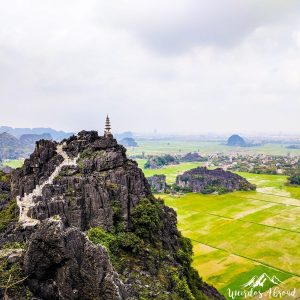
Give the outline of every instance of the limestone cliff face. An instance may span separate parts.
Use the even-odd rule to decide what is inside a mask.
[[[24,290],[37,299],[97,299],[101,300],[144,299],[185,299],[189,300],[202,299],[224,299],[214,288],[205,284],[191,266],[192,247],[189,241],[181,236],[177,229],[177,220],[175,211],[153,197],[149,185],[142,172],[134,161],[127,159],[125,148],[117,143],[111,136],[102,137],[93,131],[84,131],[59,143],[44,140],[37,142],[36,149],[21,169],[16,170],[12,175],[11,184],[11,199],[18,205],[20,213],[18,224],[12,228],[5,228],[5,234],[0,236],[2,243],[20,242],[26,245],[24,250],[20,249],[17,263],[24,275],[20,282],[24,287],[19,294],[8,293],[11,299],[25,298]],[[0,297],[5,293],[0,288]]]
[[[148,177],[147,180],[150,186],[152,191],[155,193],[163,193],[166,191],[167,187],[166,180],[166,176],[164,175],[153,175],[155,176]]]
[[[40,140],[36,145],[35,151],[30,155],[30,158],[25,160],[23,167],[14,171],[12,178],[12,191],[14,197],[18,195],[22,196],[26,193],[31,193],[36,186],[36,185],[40,184],[48,178],[54,170],[57,165],[64,159],[58,155],[57,155],[56,151],[57,143],[52,141],[46,140]]]
[[[33,294],[43,299],[104,299],[102,300],[126,299],[127,295],[124,284],[120,280],[117,273],[113,268],[106,249],[99,245],[95,245],[87,239],[83,233],[75,228],[65,228],[61,221],[47,220],[40,225],[36,232],[32,234],[27,250],[24,257],[24,267],[25,273],[29,275],[28,284]]]
[[[77,137],[73,137],[67,140],[63,149],[71,158],[78,157],[77,166],[64,166],[52,183],[45,186],[41,195],[34,199],[35,205],[30,212],[35,219],[43,220],[55,215],[60,215],[65,224],[85,230],[95,226],[102,226],[109,231],[113,225],[113,206],[120,206],[123,217],[129,228],[131,211],[141,198],[151,195],[148,185],[141,171],[134,162],[126,158],[124,147],[117,144],[116,139],[99,137],[96,132],[80,132]],[[13,175],[13,194],[17,196],[32,192],[35,186],[47,178],[64,159],[55,151],[57,143],[49,141],[42,141],[37,144],[35,151],[29,159],[25,161],[24,167]]]

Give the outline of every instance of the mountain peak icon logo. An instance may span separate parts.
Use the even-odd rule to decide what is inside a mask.
[[[242,285],[241,286],[245,288],[248,287],[256,288],[257,287],[263,287],[266,282],[270,282],[274,284],[275,285],[277,285],[281,283],[281,281],[274,275],[271,277],[269,276],[265,273],[264,273],[259,276],[254,276],[246,283]]]

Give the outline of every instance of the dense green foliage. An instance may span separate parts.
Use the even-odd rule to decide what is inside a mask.
[[[206,194],[210,194],[214,193],[221,194],[229,193],[231,191],[228,189],[220,185],[208,185],[201,190],[201,193]],[[172,189],[176,192],[188,193],[193,192],[193,191],[192,187],[188,186],[186,186],[182,187],[175,184],[173,186],[172,184]]]
[[[225,187],[221,186],[216,186],[212,185],[210,186],[204,187],[201,192],[204,194],[213,194],[211,193],[224,194],[230,192],[230,190]]]
[[[0,255],[0,298],[3,297],[3,299],[32,299],[32,296],[29,290],[23,284],[27,277],[25,276],[20,263],[8,263],[6,257]]]
[[[174,185],[173,183],[172,188],[175,192],[179,192],[186,193],[192,192],[192,188],[188,186],[182,187],[175,184]]]
[[[149,169],[153,168],[154,165],[156,169],[164,166],[167,165],[173,164],[177,164],[179,163],[179,159],[171,155],[167,154],[162,156],[152,157],[145,163],[144,167],[145,169]]]
[[[296,185],[300,185],[300,173],[295,173],[297,174],[291,175],[288,179],[289,183],[292,184]]]
[[[129,251],[135,253],[139,252],[144,243],[143,239],[149,239],[154,238],[154,236],[160,228],[160,221],[161,209],[159,200],[151,202],[148,198],[143,198],[133,211],[131,221],[133,226],[132,231],[125,231],[120,214],[120,208],[116,204],[113,206],[114,214],[114,221],[115,228],[113,232],[106,231],[100,227],[91,228],[88,232],[89,239],[95,243],[102,244],[113,254],[117,254],[120,249]]]
[[[123,279],[123,271],[127,270],[132,278],[139,280],[143,284],[138,288],[138,292],[140,299],[149,299],[149,291],[155,295],[160,295],[154,298],[164,300],[170,299],[179,300],[184,299],[188,300],[205,299],[201,291],[203,283],[196,270],[191,267],[192,257],[192,245],[189,239],[179,236],[179,244],[180,246],[176,252],[164,248],[159,236],[162,224],[163,202],[159,200],[143,198],[134,209],[131,215],[131,220],[132,226],[128,232],[122,225],[122,219],[120,216],[120,207],[115,203],[113,204],[114,220],[114,224],[115,228],[109,232],[100,227],[91,228],[88,232],[88,236],[91,241],[97,244],[101,244],[107,248],[114,266],[121,276],[123,280],[127,280],[126,275]],[[140,275],[145,271],[150,275],[147,277]]]
[[[112,255],[117,255],[120,250],[128,251],[134,253],[138,253],[143,245],[143,241],[137,236],[131,232],[122,232],[114,234],[106,231],[100,227],[91,228],[88,232],[88,236],[91,241],[97,244],[101,244],[101,245],[105,246]]]
[[[13,243],[8,243],[3,245],[1,248],[4,249],[24,249],[25,247],[25,243],[23,242],[11,242]]]
[[[265,174],[276,175],[277,173],[277,167],[275,166],[255,166],[251,172],[251,173],[260,174]]]
[[[186,281],[189,288],[188,291],[191,291],[192,293],[195,297],[194,299],[201,299],[202,295],[200,291],[202,286],[202,280],[199,276],[198,272],[190,265],[192,264],[193,248],[190,239],[180,236],[179,242],[181,247],[180,248],[177,252],[177,257],[178,261],[182,264],[183,267],[184,281]]]
[[[15,199],[11,201],[8,206],[0,211],[0,231],[2,231],[6,229],[9,224],[17,220],[18,215],[17,210],[17,204]]]
[[[159,229],[160,225],[160,220],[161,210],[159,201],[155,201],[151,202],[149,199],[145,198],[140,201],[140,202],[135,208],[132,215],[132,222],[134,231],[139,237],[144,238],[153,238],[155,234]]]
[[[10,175],[8,174],[3,173],[5,172],[0,171],[0,186],[3,185],[3,184],[7,186],[10,184]],[[9,197],[9,190],[6,189],[2,187],[1,189],[0,187],[0,203],[3,204],[3,202],[7,201]]]
[[[7,183],[9,183],[10,179],[10,175],[8,174],[6,174],[0,170],[0,181]]]

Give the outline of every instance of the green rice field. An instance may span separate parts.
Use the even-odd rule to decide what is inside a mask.
[[[237,192],[221,195],[205,195],[192,193],[181,195],[160,194],[156,196],[164,199],[165,203],[176,210],[178,217],[178,226],[184,236],[188,237],[192,240],[194,249],[194,258],[193,265],[205,281],[213,285],[228,299],[232,299],[230,291],[241,289],[241,285],[247,282],[253,277],[266,273],[269,277],[276,276],[281,282],[278,286],[268,282],[261,289],[263,299],[279,299],[269,294],[271,288],[277,287],[283,291],[291,291],[295,288],[300,297],[300,188],[286,185],[287,180],[286,176],[276,175],[261,175],[246,173],[238,173],[257,186],[257,191],[245,192]],[[166,174],[168,183],[173,183],[178,174],[197,165],[191,165],[181,164],[157,170],[144,170],[147,177],[156,174]],[[280,299],[296,299],[291,296],[285,295]],[[258,296],[250,296],[247,299],[262,299]],[[233,299],[245,299],[244,297],[236,297]],[[139,161],[141,167],[144,161]]]
[[[195,168],[202,165],[204,163],[198,162],[189,162],[183,163],[176,165],[170,165],[163,168],[157,169],[144,169],[143,167],[146,162],[146,160],[140,159],[136,159],[140,168],[144,170],[143,171],[146,177],[149,177],[155,175],[159,175],[163,174],[166,175],[166,180],[168,184],[173,184],[176,180],[176,176],[181,174],[188,170]]]

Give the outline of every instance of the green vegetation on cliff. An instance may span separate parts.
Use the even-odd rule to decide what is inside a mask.
[[[17,207],[16,200],[12,200],[5,208],[0,211],[0,231],[2,231],[6,229],[8,225],[12,223],[13,222],[17,221],[18,216],[17,211]]]
[[[163,203],[159,200],[144,198],[140,202],[134,209],[131,219],[132,226],[131,231],[119,230],[122,227],[117,224],[113,231],[109,232],[100,227],[91,228],[88,232],[89,239],[95,243],[106,246],[110,254],[114,266],[119,273],[124,274],[124,269],[130,269],[131,275],[141,282],[141,288],[137,289],[140,299],[148,299],[150,290],[155,299],[184,299],[188,300],[207,299],[202,291],[203,287],[203,283],[196,270],[191,267],[193,251],[190,240],[180,235],[178,241],[179,245],[178,250],[173,251],[165,247],[158,236],[162,225]],[[139,276],[146,272],[149,276]],[[158,276],[160,280],[154,278]],[[124,276],[122,279],[127,280]]]

